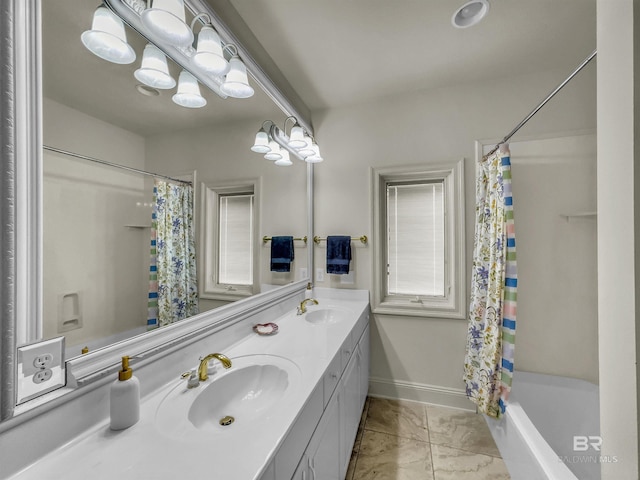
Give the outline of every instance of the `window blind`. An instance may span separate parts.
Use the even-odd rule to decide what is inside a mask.
[[[387,184],[387,235],[388,295],[444,296],[445,291],[445,229],[444,206],[444,182]]]
[[[232,194],[230,195],[221,195],[219,201],[219,223],[218,282],[222,284],[245,285],[251,285],[253,281],[253,261],[252,254],[253,222],[253,194]]]

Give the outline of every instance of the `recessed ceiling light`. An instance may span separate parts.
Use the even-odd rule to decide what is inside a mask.
[[[488,11],[490,6],[488,0],[471,0],[460,7],[453,15],[451,20],[454,27],[459,28],[466,28],[474,25],[484,18]]]
[[[142,94],[148,96],[159,96],[160,94],[159,90],[156,89],[152,87],[142,84],[137,84],[136,87],[137,91]]]

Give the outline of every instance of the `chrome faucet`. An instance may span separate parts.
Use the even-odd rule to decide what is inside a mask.
[[[231,360],[226,356],[220,353],[213,353],[200,358],[200,363],[198,369],[198,377],[200,381],[206,381],[208,378],[208,362],[214,358],[219,360],[222,364],[225,369],[231,368],[232,364]]]
[[[316,299],[310,298],[303,300],[300,305],[297,309],[297,314],[300,315],[306,313],[306,304],[307,302],[311,302],[316,305],[320,304],[319,303]]]

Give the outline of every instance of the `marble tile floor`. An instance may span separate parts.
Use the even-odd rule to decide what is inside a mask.
[[[366,402],[345,480],[509,480],[510,476],[483,417],[472,412],[414,402],[368,397]]]

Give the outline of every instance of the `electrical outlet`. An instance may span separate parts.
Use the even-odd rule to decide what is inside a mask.
[[[46,353],[39,355],[34,359],[33,364],[37,369],[43,369],[49,367],[53,364],[53,355],[50,353]]]
[[[308,269],[305,267],[301,267],[300,269],[299,267],[300,279],[306,279],[308,276]]]
[[[49,340],[19,347],[20,354],[19,363],[21,364],[22,374],[26,377],[31,376],[43,369],[61,365],[62,361],[62,349],[58,343],[57,339],[51,339],[55,341]]]
[[[50,369],[42,369],[37,372],[37,373],[33,375],[32,379],[33,383],[38,384],[45,382],[46,382],[51,379],[53,375],[53,371]]]
[[[18,347],[17,396],[17,405],[26,401],[61,387],[65,385],[64,337],[58,337],[52,339]]]
[[[323,282],[324,280],[324,269],[322,268],[316,268],[316,273],[315,278],[316,282]]]

